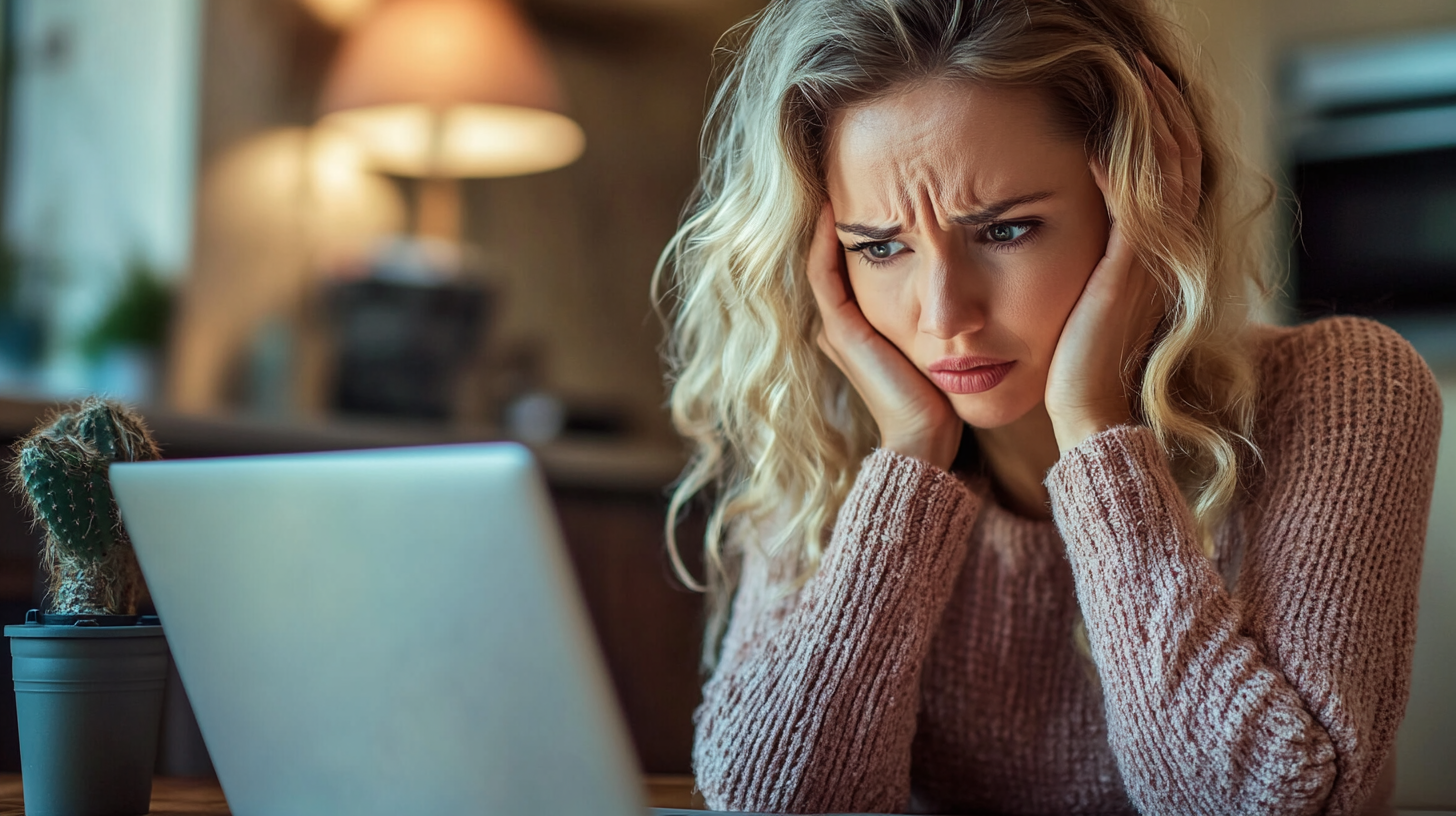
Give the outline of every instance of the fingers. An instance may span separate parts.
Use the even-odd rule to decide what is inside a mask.
[[[1104,256],[1108,261],[1121,266],[1127,266],[1127,262],[1131,262],[1131,248],[1124,239],[1115,217],[1112,217],[1107,246]],[[1094,160],[1089,165],[1095,181],[1104,198],[1109,204],[1109,215],[1113,216],[1110,204],[1109,183],[1106,168]]]
[[[1149,333],[1167,310],[1167,296],[1164,289],[1139,260],[1136,252],[1114,219],[1110,227],[1103,261],[1098,264],[1088,282],[1087,287],[1105,288],[1114,297],[1123,297],[1129,286],[1141,285],[1145,294],[1132,298],[1129,302],[1142,304],[1141,309],[1147,315],[1135,322],[1147,325]],[[1109,200],[1109,183],[1106,168],[1094,161],[1089,165],[1094,178],[1105,199]]]
[[[850,372],[836,344],[848,343],[850,325],[866,322],[854,299],[842,265],[842,250],[836,234],[831,205],[826,201],[822,208],[809,249],[806,272],[821,318],[821,327],[815,337],[816,346],[847,376]]]
[[[1201,148],[1193,118],[1181,94],[1168,76],[1142,53],[1137,58],[1145,78],[1144,89],[1147,94],[1151,111],[1153,133],[1159,164],[1174,200],[1180,202],[1185,214],[1190,220],[1196,215],[1201,196]]]
[[[1154,152],[1161,173],[1166,200],[1186,205],[1186,191],[1182,179],[1181,149],[1171,132],[1164,114],[1162,101],[1153,87],[1152,72],[1157,70],[1140,54],[1139,59],[1144,71],[1143,89],[1149,108],[1151,134],[1154,146]]]
[[[824,338],[831,347],[857,342],[873,332],[856,302],[843,265],[842,248],[838,241],[831,206],[826,202],[821,212],[808,254],[806,273],[824,326]],[[837,355],[830,352],[830,357],[837,363],[843,362]]]
[[[1158,93],[1165,122],[1177,146],[1186,191],[1195,199],[1201,192],[1201,149],[1196,127],[1190,111],[1181,94],[1166,73],[1153,66],[1152,78],[1154,90]]]
[[[837,239],[831,206],[826,202],[821,210],[807,258],[807,276],[825,328],[831,341],[838,339],[846,320],[853,322],[855,317],[863,320],[855,302],[842,265],[842,249]]]
[[[821,315],[836,311],[852,298],[840,266],[841,247],[836,236],[832,210],[827,201],[822,208],[811,243],[807,259],[807,275]]]

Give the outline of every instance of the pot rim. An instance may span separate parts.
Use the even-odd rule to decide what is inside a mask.
[[[143,637],[160,635],[162,631],[159,618],[153,615],[139,616],[71,615],[40,614],[35,608],[27,612],[25,623],[6,625],[3,632],[6,637],[50,637],[73,638],[123,637]]]

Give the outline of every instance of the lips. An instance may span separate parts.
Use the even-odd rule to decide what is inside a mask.
[[[928,375],[944,392],[955,394],[972,394],[987,391],[999,384],[1014,366],[1016,362],[977,357],[943,358],[930,366]]]

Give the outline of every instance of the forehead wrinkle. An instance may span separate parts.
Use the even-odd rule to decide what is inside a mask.
[[[906,232],[913,231],[923,218],[935,222],[944,222],[944,201],[947,191],[956,186],[942,175],[938,162],[923,155],[912,153],[908,155],[903,153],[888,162],[890,172],[885,174],[880,194],[881,206],[888,206],[890,220]]]
[[[886,198],[891,201],[891,221],[901,227],[903,232],[912,232],[920,222],[947,226],[956,223],[963,213],[979,211],[980,207],[963,206],[963,201],[967,193],[964,189],[970,181],[958,173],[946,175],[937,172],[933,164],[925,163],[924,172],[913,174],[913,178],[898,178],[893,181],[894,191]],[[971,200],[977,200],[972,193]]]
[[[859,207],[854,220],[862,225],[882,229],[894,227],[902,232],[913,229],[915,218],[914,199],[906,185],[899,183],[899,172],[891,172],[882,176],[869,197],[856,202]]]
[[[948,227],[1007,199],[1047,189],[1050,185],[1037,183],[1033,189],[998,161],[999,154],[973,149],[969,156],[959,138],[961,122],[950,122],[953,132],[936,116],[926,118],[897,104],[903,99],[892,98],[877,104],[838,110],[831,121],[828,151],[843,183],[841,189],[850,194],[843,220],[881,228],[897,227],[907,232],[928,218]],[[1023,139],[1015,144],[1022,151],[1030,145]]]
[[[873,200],[870,223],[853,223],[846,226],[867,228],[856,233],[882,240],[889,236],[915,232],[917,224],[924,222],[949,227],[956,225],[973,226],[992,222],[1010,208],[1046,199],[1054,194],[1048,190],[1038,190],[1014,185],[1012,179],[1000,178],[994,173],[978,174],[967,168],[956,168],[961,172],[939,173],[933,163],[907,162],[881,181]],[[907,169],[917,165],[921,166],[920,172]]]

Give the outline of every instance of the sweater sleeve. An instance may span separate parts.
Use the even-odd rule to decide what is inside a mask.
[[[789,594],[753,546],[747,547],[720,661],[704,689],[704,700],[695,715],[694,769],[700,790],[713,809],[773,812],[902,811],[909,800],[909,763],[918,707],[920,670],[965,553],[967,540],[979,500],[950,474],[917,460],[880,449],[866,459],[837,520],[819,568],[798,591]]]
[[[1148,814],[1347,814],[1361,812],[1390,753],[1408,694],[1420,566],[1432,491],[1441,401],[1433,376],[1408,344],[1377,323],[1344,319],[1302,328],[1269,362],[1291,373],[1261,415],[1266,470],[1235,597],[1231,598],[1197,541],[1190,513],[1151,430],[1124,426],[1096,435],[1068,453],[1048,477],[1054,512],[1066,544],[1104,695],[1111,744],[1133,803]]]

